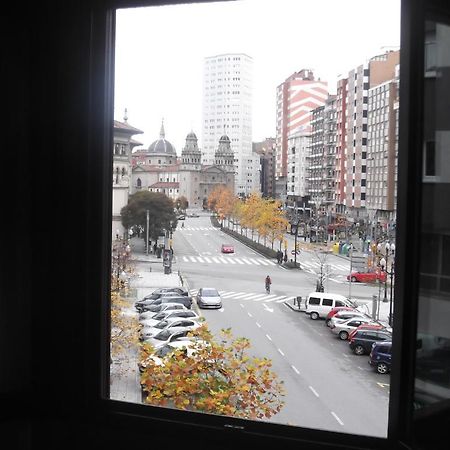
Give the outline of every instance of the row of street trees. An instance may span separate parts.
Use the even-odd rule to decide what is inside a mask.
[[[208,198],[208,206],[210,210],[214,211],[222,224],[227,220],[227,226],[234,229],[239,224],[241,231],[248,237],[249,230],[253,239],[256,232],[258,241],[263,238],[265,246],[269,240],[272,250],[274,247],[274,243],[279,240],[280,248],[285,239],[285,235],[289,223],[284,212],[281,208],[281,202],[273,199],[262,198],[259,194],[251,194],[247,199],[238,199],[226,186],[217,186],[211,193]]]

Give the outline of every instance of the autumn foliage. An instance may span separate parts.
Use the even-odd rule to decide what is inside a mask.
[[[250,343],[247,338],[234,338],[230,329],[222,330],[221,339],[215,341],[205,324],[193,332],[201,339],[192,342],[193,353],[187,354],[182,350],[175,350],[163,358],[163,364],[158,364],[152,361],[153,348],[145,344],[142,345],[141,361],[146,361],[145,368],[141,375],[141,384],[146,397],[145,401],[151,405],[175,407],[181,409],[251,419],[269,418],[281,410],[284,403],[282,399],[284,395],[283,383],[271,369],[270,359],[257,357],[249,355]]]

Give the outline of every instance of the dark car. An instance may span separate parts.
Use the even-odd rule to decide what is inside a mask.
[[[151,298],[158,298],[162,295],[170,293],[172,293],[180,295],[188,295],[188,291],[184,288],[180,287],[165,287],[163,288],[159,288],[154,291],[150,294],[146,295],[142,300],[148,299]]]
[[[386,342],[376,342],[372,344],[372,348],[370,354],[369,361],[368,361],[371,366],[375,367],[379,374],[386,374],[390,372],[391,366],[391,361],[392,341]]]
[[[140,312],[149,311],[158,312],[160,309],[160,305],[166,303],[178,303],[183,304],[186,308],[191,309],[192,303],[192,297],[186,296],[179,296],[177,297],[161,297],[153,301],[149,304],[143,304],[140,308]]]
[[[188,292],[181,288],[176,288],[178,290],[166,290],[157,292],[153,292],[153,293],[146,296],[142,299],[135,302],[135,308],[141,312],[144,306],[147,306],[154,303],[157,299],[164,297],[173,297],[188,296]]]
[[[359,355],[370,354],[371,349],[374,342],[387,341],[392,341],[392,334],[384,330],[378,330],[374,329],[372,330],[359,330],[351,337],[349,341],[349,345],[355,354]]]

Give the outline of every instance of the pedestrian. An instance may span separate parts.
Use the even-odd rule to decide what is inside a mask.
[[[265,279],[265,285],[266,293],[270,294],[270,289],[271,283],[272,285],[271,279],[269,275],[267,275]]]
[[[285,264],[287,262],[288,258],[287,254],[285,251],[284,257],[284,259],[283,257]]]
[[[154,254],[156,254],[157,248],[157,244],[155,241],[155,244],[153,246],[153,250]]]

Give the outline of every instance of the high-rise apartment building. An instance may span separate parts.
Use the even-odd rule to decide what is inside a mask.
[[[366,63],[359,66],[349,72],[347,80],[346,105],[346,142],[344,168],[344,186],[343,199],[346,212],[355,219],[366,216],[367,178],[368,123],[368,109],[369,89],[386,81],[394,78],[396,66],[399,62],[399,51],[391,51],[372,58]]]
[[[275,166],[275,138],[267,138],[263,141],[253,143],[253,149],[254,153],[258,154],[260,158],[261,174],[260,179],[262,196],[267,198],[274,197],[275,188],[274,184]]]
[[[369,214],[369,219],[385,228],[396,220],[396,196],[397,174],[398,132],[399,79],[398,75],[399,71],[397,66],[395,78],[380,84],[369,89],[368,116],[368,150],[367,173],[367,186],[366,207]]]
[[[336,148],[335,171],[335,213],[343,213],[345,209],[345,172],[346,150],[347,135],[346,131],[347,123],[346,115],[347,97],[347,78],[341,78],[337,83],[336,99],[335,103],[336,107]]]
[[[313,72],[307,68],[293,74],[277,87],[276,98],[276,178],[287,177],[288,143],[289,135],[294,132],[300,127],[310,126],[310,114],[312,110],[324,104],[328,96],[328,89],[327,82],[315,80]]]
[[[216,145],[221,136],[225,134],[230,138],[234,159],[236,177],[235,182],[235,194],[240,195],[247,195],[260,190],[259,175],[259,157],[252,153],[252,75],[253,61],[251,57],[242,53],[231,53],[207,57],[204,62],[203,97],[202,148],[204,165],[213,164]]]

